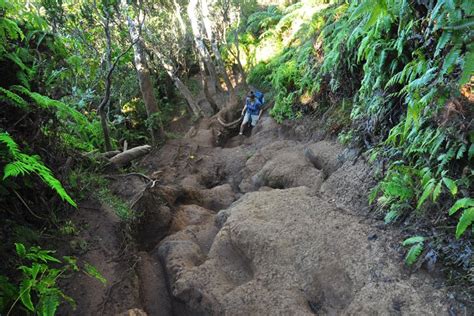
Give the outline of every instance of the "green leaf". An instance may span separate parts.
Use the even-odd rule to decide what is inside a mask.
[[[20,297],[21,301],[25,307],[31,311],[34,311],[34,306],[31,297],[31,288],[33,285],[33,280],[28,279],[24,279],[20,284]]]
[[[464,57],[463,70],[459,83],[462,85],[468,83],[470,79],[474,74],[474,45],[471,45],[469,50]]]
[[[435,188],[434,187],[432,198],[433,202],[435,202],[438,198],[441,192],[442,185],[442,181],[439,181]]]
[[[77,258],[69,256],[63,256],[64,261],[68,264],[73,271],[79,271],[79,268],[77,264]]]
[[[23,98],[16,94],[8,90],[1,87],[0,88],[0,92],[4,94],[5,96],[6,97],[0,96],[0,100],[7,100],[11,102],[18,107],[22,109],[26,109],[28,108],[28,104]]]
[[[458,160],[462,158],[464,154],[464,153],[466,150],[466,145],[464,144],[462,144],[459,149],[456,155],[456,159]]]
[[[15,285],[12,284],[6,276],[0,275],[0,311],[6,310],[8,305],[9,307],[15,299],[18,295],[18,290]]]
[[[444,31],[440,38],[439,37],[438,43],[436,47],[435,55],[433,56],[437,57],[441,51],[449,41],[451,37],[452,33],[448,31]]]
[[[456,201],[455,203],[450,209],[448,213],[450,216],[456,213],[459,209],[471,207],[474,207],[474,199],[467,197],[468,198],[463,198]]]
[[[43,250],[39,250],[36,256],[37,258],[38,259],[46,263],[49,261],[52,262],[61,263],[61,261],[54,257],[48,254],[49,253],[53,252],[54,251]]]
[[[41,296],[38,309],[38,314],[42,316],[54,316],[58,307],[60,303],[60,296],[57,291],[54,291],[54,290],[49,293],[45,295]]]
[[[416,262],[423,249],[423,243],[417,243],[411,247],[405,259],[407,265],[411,265]]]
[[[23,258],[26,256],[26,250],[25,246],[21,243],[15,243],[15,245],[16,251],[19,256]]]
[[[405,246],[417,243],[423,243],[425,240],[425,238],[421,236],[413,236],[403,241],[402,245]]]
[[[85,272],[90,276],[95,278],[105,285],[107,282],[107,281],[94,266],[88,263],[85,263]]]
[[[417,205],[417,209],[419,209],[425,201],[433,191],[434,189],[435,181],[436,180],[432,179],[425,185],[424,190],[419,200]]]
[[[380,191],[381,185],[379,184],[372,188],[372,189],[369,195],[369,205],[373,205],[372,204],[375,200],[377,196]]]
[[[442,68],[442,74],[448,74],[452,72],[452,68],[456,63],[460,55],[460,51],[459,48],[455,47],[446,55]]]
[[[447,188],[448,188],[453,196],[455,196],[457,194],[458,190],[456,183],[452,180],[446,177],[443,177],[442,179]]]
[[[458,224],[456,228],[456,238],[459,239],[460,237],[465,231],[474,221],[474,206],[470,208],[466,209],[459,220]]]
[[[385,215],[384,220],[385,224],[388,224],[392,222],[398,218],[399,214],[396,210],[391,210]]]

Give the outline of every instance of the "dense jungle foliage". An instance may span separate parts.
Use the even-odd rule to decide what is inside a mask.
[[[237,86],[250,84],[265,92],[274,105],[270,112],[276,121],[297,120],[306,115],[318,121],[328,133],[356,149],[376,167],[379,182],[368,198],[375,212],[391,223],[401,226],[407,238],[402,242],[407,248],[406,263],[415,266],[441,264],[452,282],[472,285],[474,281],[473,237],[474,233],[473,162],[474,2],[466,0],[423,0],[295,1],[207,0],[140,1],[96,0],[0,0],[0,170],[0,241],[0,314],[29,314],[54,315],[61,302],[75,303],[59,288],[58,279],[79,271],[106,282],[94,267],[71,256],[55,256],[53,250],[60,246],[60,239],[74,236],[76,229],[68,219],[82,199],[94,198],[112,205],[124,221],[133,220],[126,205],[111,194],[101,173],[109,169],[108,153],[144,144],[158,146],[167,139],[180,136],[172,127],[173,122],[185,118],[188,122],[217,112],[221,107],[208,91],[224,91],[229,99],[238,98]],[[203,98],[211,105],[205,108]]]

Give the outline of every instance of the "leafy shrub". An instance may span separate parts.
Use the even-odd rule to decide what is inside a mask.
[[[77,205],[64,189],[59,180],[56,179],[52,173],[52,171],[43,164],[39,156],[35,155],[31,156],[20,152],[18,146],[12,138],[6,133],[0,133],[0,144],[3,144],[3,151],[0,146],[0,156],[2,160],[7,162],[3,171],[3,181],[10,177],[15,177],[28,174],[34,174],[40,177],[42,181],[52,189],[64,200],[75,207]]]
[[[58,278],[65,277],[67,273],[81,271],[74,257],[63,256],[64,264],[58,259],[53,256],[54,251],[48,250],[44,250],[39,247],[34,246],[27,249],[24,245],[20,243],[15,244],[17,255],[21,258],[21,263],[18,267],[22,274],[18,287],[13,284],[5,277],[0,275],[0,288],[3,294],[0,300],[0,312],[4,312],[8,315],[14,309],[19,301],[26,310],[39,315],[50,316],[55,315],[57,308],[63,300],[75,307],[75,303],[73,299],[65,294],[57,285]],[[106,281],[94,266],[85,263],[83,271],[88,275],[97,279],[105,285]],[[54,267],[51,265],[56,265],[63,264],[59,267]]]

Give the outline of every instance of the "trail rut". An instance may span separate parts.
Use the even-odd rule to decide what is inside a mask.
[[[456,301],[440,280],[422,271],[413,274],[404,266],[400,248],[400,235],[368,215],[367,194],[373,183],[370,166],[354,152],[332,141],[323,139],[310,128],[279,125],[265,115],[249,137],[233,136],[218,145],[211,125],[202,123],[184,138],[170,141],[161,148],[144,158],[141,165],[153,181],[152,185],[141,177],[130,175],[112,184],[113,191],[132,202],[140,218],[135,227],[135,239],[141,252],[137,255],[139,262],[136,270],[139,298],[135,306],[150,315],[434,315],[469,314],[468,307]],[[136,310],[128,310],[128,315],[138,314]]]

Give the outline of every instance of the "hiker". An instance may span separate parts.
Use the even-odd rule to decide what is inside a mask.
[[[250,120],[251,126],[255,127],[262,113],[262,108],[264,101],[264,97],[263,93],[259,92],[250,91],[246,100],[245,105],[242,111],[242,115],[244,116],[240,129],[239,135],[243,135],[243,131],[246,125]]]

